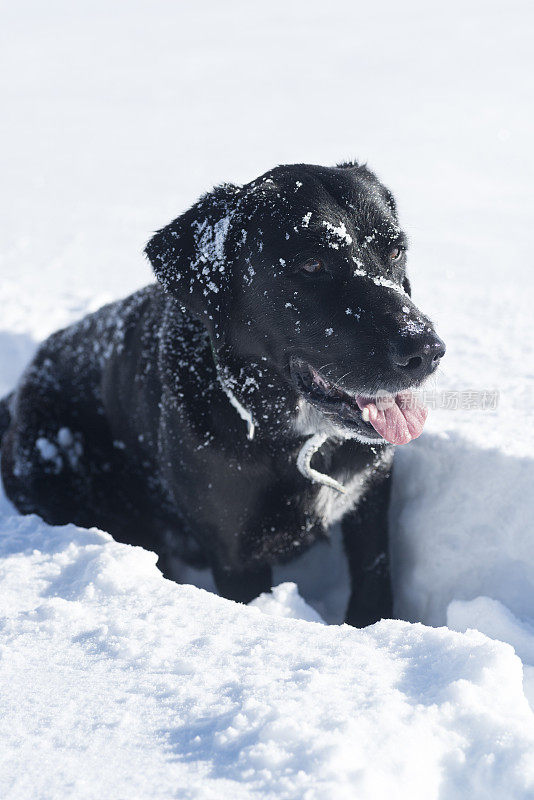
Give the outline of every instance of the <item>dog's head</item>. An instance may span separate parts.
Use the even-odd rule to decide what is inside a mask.
[[[225,185],[202,197],[196,205],[157,233],[146,248],[158,279],[188,310],[204,320],[216,349],[229,349],[238,354],[241,362],[268,366],[286,386],[298,393],[300,411],[307,410],[307,420],[318,416],[368,442],[403,443],[420,434],[426,414],[409,393],[435,370],[445,350],[431,323],[412,303],[406,269],[407,240],[398,223],[393,196],[366,167],[351,163],[332,168],[307,165],[279,166],[244,187]]]

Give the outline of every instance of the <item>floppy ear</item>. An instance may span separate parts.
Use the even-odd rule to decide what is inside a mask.
[[[229,257],[227,238],[232,219],[237,210],[238,188],[226,183],[205,195],[185,213],[157,232],[148,243],[145,250],[158,280],[166,292],[172,293],[180,303],[197,316],[207,315],[212,320],[214,310],[218,311],[231,277],[226,265]]]

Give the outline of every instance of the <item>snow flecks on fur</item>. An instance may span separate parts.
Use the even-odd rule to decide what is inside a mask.
[[[79,460],[83,454],[83,446],[80,434],[74,435],[70,429],[66,427],[61,427],[58,431],[54,441],[44,436],[38,437],[35,442],[35,447],[43,461],[49,463],[51,469],[55,474],[59,474],[63,468],[65,461],[73,469],[78,468]]]
[[[410,318],[406,318],[401,326],[399,330],[400,335],[403,336],[411,337],[411,336],[423,333],[428,326],[423,320]]]
[[[206,286],[210,291],[219,292],[218,286],[209,276],[214,271],[225,272],[225,243],[232,216],[229,214],[211,225],[208,220],[196,221],[192,223],[195,233],[195,237],[198,253],[198,260],[192,264],[193,269],[203,263],[202,273],[206,278]]]
[[[375,285],[384,287],[392,289],[399,294],[406,295],[404,288],[400,285],[392,280],[381,276],[369,276]]]
[[[341,221],[336,226],[327,220],[324,220],[322,224],[325,229],[326,227],[327,237],[327,241],[330,247],[334,249],[339,249],[340,245],[352,245],[353,240],[346,228],[345,223]]]
[[[62,463],[58,454],[58,450],[57,446],[45,437],[38,437],[35,443],[35,447],[43,461],[52,463],[58,472],[61,468]]]
[[[370,280],[377,286],[389,288],[402,295],[408,296],[402,285],[382,275],[373,274],[366,269],[362,260],[358,258],[353,257],[356,267],[353,271],[353,276],[367,278]]]
[[[247,429],[247,439],[252,440],[255,434],[256,424],[251,412],[242,405],[235,395],[232,387],[236,387],[236,380],[230,377],[226,370],[219,370],[218,372],[221,385],[231,404],[235,408],[242,420],[246,423]],[[246,390],[246,384],[242,387]]]

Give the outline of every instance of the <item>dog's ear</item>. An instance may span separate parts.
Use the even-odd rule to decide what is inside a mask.
[[[360,165],[357,161],[353,159],[351,159],[339,163],[335,165],[339,169],[359,169]]]
[[[392,192],[388,189],[386,187],[382,187],[384,191],[385,200],[388,207],[392,213],[396,220],[397,218],[397,207],[395,199]]]
[[[227,263],[229,258],[228,247],[228,233],[237,208],[239,188],[227,183],[206,194],[186,212],[156,233],[148,243],[145,250],[158,280],[166,291],[174,295],[179,302],[197,316],[207,315],[211,320],[214,308],[218,310],[230,279]]]

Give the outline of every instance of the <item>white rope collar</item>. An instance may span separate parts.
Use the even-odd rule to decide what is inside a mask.
[[[316,470],[311,467],[311,459],[329,437],[328,433],[316,433],[306,440],[299,451],[297,458],[297,467],[303,476],[314,482],[327,486],[343,494],[347,492],[346,488],[340,483],[333,478]]]
[[[311,467],[311,459],[329,437],[328,433],[316,433],[307,439],[302,446],[297,457],[297,467],[303,476],[313,482],[327,486],[342,494],[347,492],[346,488],[339,482],[333,478],[316,470]],[[247,440],[253,440],[256,426],[251,412],[243,406],[233,393],[218,366],[217,359],[212,347],[219,382],[231,404],[236,410],[241,418],[247,425]]]

